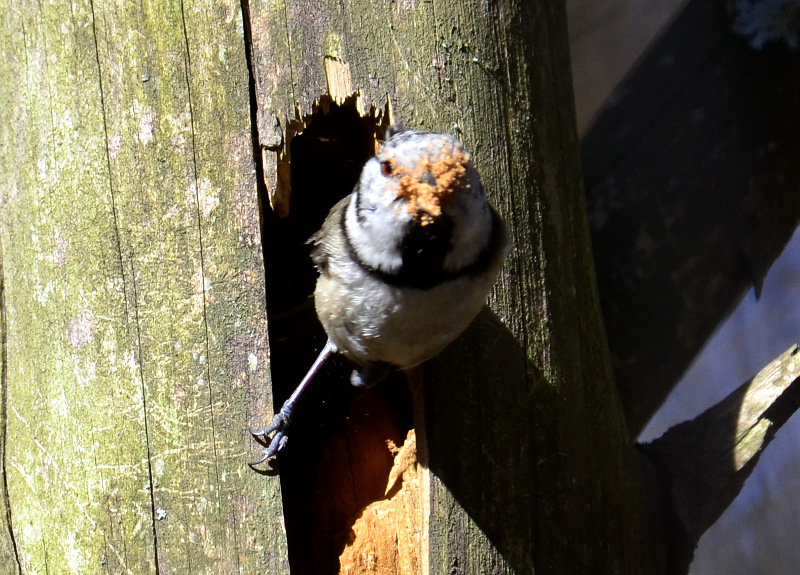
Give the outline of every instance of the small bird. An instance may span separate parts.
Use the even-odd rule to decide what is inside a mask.
[[[482,308],[510,247],[504,223],[485,198],[479,176],[462,144],[449,134],[405,130],[391,136],[364,167],[353,192],[333,207],[319,231],[310,238],[311,256],[319,272],[314,296],[316,313],[329,339],[305,377],[268,426],[251,432],[266,447],[256,465],[276,455],[287,444],[287,432],[297,400],[327,358],[338,352],[355,365],[350,383],[363,388],[377,384],[395,370],[412,368],[437,355],[466,329]]]

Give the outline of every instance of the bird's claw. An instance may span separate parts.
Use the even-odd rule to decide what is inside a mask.
[[[256,461],[250,462],[250,466],[256,466],[276,456],[280,450],[286,446],[288,439],[287,434],[296,402],[320,367],[328,357],[337,351],[335,344],[329,339],[308,372],[289,398],[285,401],[280,410],[273,418],[272,422],[265,428],[250,431],[255,440],[265,447],[260,458]]]
[[[266,447],[263,451],[260,459],[248,463],[252,466],[258,465],[276,456],[286,445],[288,441],[288,437],[287,433],[290,421],[289,415],[282,410],[274,416],[272,422],[267,427],[250,431],[256,441]]]

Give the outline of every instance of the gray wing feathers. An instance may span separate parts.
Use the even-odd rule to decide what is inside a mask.
[[[319,231],[318,231],[306,242],[312,245],[310,253],[312,260],[319,270],[323,270],[326,266],[329,259],[333,252],[332,247],[336,244],[340,243],[338,239],[341,233],[341,222],[342,212],[348,207],[352,195],[348,195],[337,203],[331,210]]]

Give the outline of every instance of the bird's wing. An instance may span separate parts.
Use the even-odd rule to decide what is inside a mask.
[[[310,256],[315,265],[321,270],[325,268],[332,253],[331,249],[334,244],[341,233],[341,222],[342,214],[349,204],[351,196],[349,195],[337,203],[331,210],[326,218],[319,231],[312,235],[307,242],[312,245]]]

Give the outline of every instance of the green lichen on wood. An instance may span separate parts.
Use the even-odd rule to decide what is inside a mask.
[[[158,566],[174,572],[279,573],[286,569],[278,484],[253,473],[245,463],[252,457],[247,429],[270,411],[263,277],[250,133],[247,77],[239,2],[121,4],[25,3],[3,13],[3,98],[2,229],[8,324],[6,467],[13,531],[23,571],[52,573],[149,572]]]

